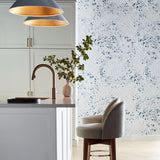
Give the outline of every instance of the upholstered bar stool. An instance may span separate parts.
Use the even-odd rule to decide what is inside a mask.
[[[108,111],[108,109],[109,111],[111,107],[115,104],[119,102],[120,102],[120,98],[115,98],[117,99],[112,100],[107,106],[103,114],[104,115],[96,115],[87,117],[83,117],[82,119],[82,123],[84,124],[93,123],[101,123],[105,116],[106,113],[107,115]]]
[[[116,160],[116,138],[120,137],[124,135],[124,103],[122,102],[118,103],[116,103],[112,105],[113,106],[108,109],[107,108],[107,112],[105,112],[105,116],[103,118],[101,123],[94,123],[84,124],[78,127],[77,128],[77,135],[80,137],[84,138],[83,155],[83,160],[90,160],[90,153],[91,145],[98,144],[100,143],[103,144],[109,145],[109,152],[110,160]]]

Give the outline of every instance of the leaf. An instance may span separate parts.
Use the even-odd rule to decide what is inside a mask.
[[[79,81],[80,82],[84,80],[83,76],[81,75],[80,75],[76,77],[76,81]]]
[[[78,66],[78,70],[84,70],[84,64]]]

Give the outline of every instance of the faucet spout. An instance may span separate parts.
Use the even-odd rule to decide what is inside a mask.
[[[46,64],[40,64],[36,66],[33,71],[32,76],[32,80],[34,80],[36,78],[35,73],[38,69],[42,67],[46,67],[51,70],[53,78],[53,82],[52,95],[52,99],[56,99],[56,95],[55,84],[55,73],[52,67]]]

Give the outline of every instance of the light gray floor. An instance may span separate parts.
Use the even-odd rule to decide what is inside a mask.
[[[160,160],[160,141],[128,141],[120,140],[122,141],[117,141],[117,160]],[[82,150],[83,148],[82,141],[80,141],[77,146],[73,146],[72,160],[83,160],[83,155]],[[103,145],[95,145],[92,147],[92,151],[94,149],[104,149],[108,150],[108,147]],[[92,157],[91,160],[109,160],[109,158],[98,158]]]

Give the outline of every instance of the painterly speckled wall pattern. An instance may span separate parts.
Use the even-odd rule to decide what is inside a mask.
[[[77,96],[78,118],[80,123],[81,117],[98,114],[102,114],[107,104],[115,97],[121,97],[126,103],[126,136],[138,135],[159,135],[160,131],[160,0],[78,0],[78,42],[87,35],[93,34],[94,43],[93,50],[89,52],[90,59],[85,64],[85,71],[80,73],[85,77],[85,81],[78,83],[77,88],[78,93]]]

